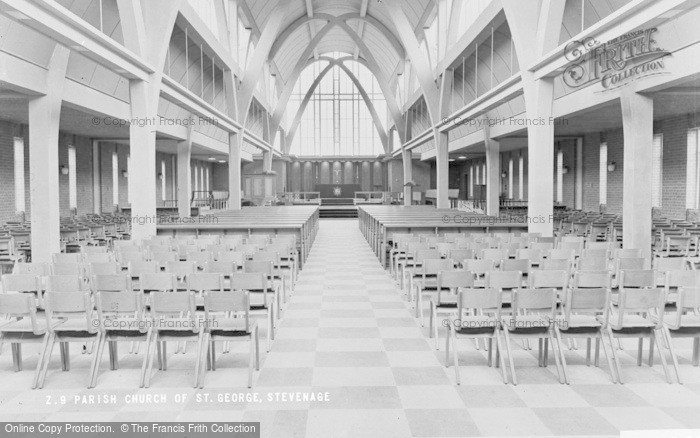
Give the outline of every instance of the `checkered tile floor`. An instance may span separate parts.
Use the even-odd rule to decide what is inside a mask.
[[[0,420],[185,421],[262,421],[263,437],[354,437],[561,436],[570,435],[618,436],[620,430],[643,429],[700,428],[700,369],[690,366],[690,341],[677,340],[685,384],[666,385],[658,358],[653,368],[635,366],[636,343],[629,343],[621,353],[625,385],[612,384],[603,358],[600,368],[586,366],[583,349],[566,351],[572,385],[559,385],[553,363],[547,368],[538,367],[535,350],[527,351],[514,345],[519,386],[503,385],[498,369],[487,367],[485,353],[466,340],[459,346],[462,384],[456,387],[453,368],[444,368],[444,351],[436,352],[426,330],[418,325],[409,306],[360,233],[355,219],[322,221],[312,251],[282,318],[271,352],[263,355],[263,363],[252,390],[246,389],[246,346],[234,346],[230,354],[219,354],[217,370],[207,374],[204,390],[191,389],[193,345],[186,354],[175,354],[171,347],[168,371],[155,373],[150,389],[137,389],[142,354],[130,354],[122,346],[119,371],[109,371],[105,355],[96,389],[85,389],[89,359],[74,347],[72,372],[61,372],[56,351],[44,390],[29,391],[33,371],[14,373],[8,345],[0,356]],[[287,393],[328,393],[328,401],[275,400]],[[136,403],[125,400],[131,395],[166,397],[166,402]],[[117,394],[116,403],[84,402],[84,396]],[[25,348],[25,369],[30,370],[36,363],[36,349]],[[232,399],[238,393],[258,395],[259,402]],[[175,400],[178,393],[186,396],[183,402]]]

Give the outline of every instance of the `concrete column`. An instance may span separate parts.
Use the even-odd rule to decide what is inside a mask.
[[[403,148],[402,149],[403,174],[404,188],[403,186],[404,200],[404,205],[408,206],[412,205],[412,187],[406,187],[405,184],[413,182],[412,169],[412,152]]]
[[[178,215],[181,217],[189,217],[191,214],[191,208],[190,206],[192,190],[191,161],[191,141],[187,140],[178,142],[177,147],[177,189]]]
[[[575,145],[576,156],[575,173],[575,209],[583,209],[583,137],[577,137]]]
[[[132,221],[132,230],[131,235],[133,240],[143,240],[155,235],[157,230],[156,221],[156,137],[154,127],[148,124],[141,126],[137,124],[130,124],[130,157],[132,169],[129,179],[129,191],[131,195],[131,209],[132,217],[140,219]],[[153,116],[150,106],[151,91],[148,83],[136,80],[131,82],[130,89],[132,118],[146,120]]]
[[[31,235],[32,261],[39,262],[50,262],[52,254],[60,252],[59,160],[58,151],[59,125],[61,106],[61,100],[49,95],[30,100],[28,104],[29,116],[29,136],[30,152],[29,156],[31,223],[32,231]]]
[[[99,141],[94,139],[92,143],[93,175],[93,213],[97,214],[101,214],[102,207],[101,184],[100,157],[101,159]]]
[[[271,172],[272,170],[272,152],[270,151],[264,151],[263,154],[262,167],[263,165],[263,172]]]
[[[523,80],[527,117],[531,120],[545,120],[542,124],[529,124],[527,129],[528,135],[528,200],[529,232],[538,232],[545,236],[553,236],[554,153],[554,125],[550,122],[552,115],[553,91],[553,78],[534,79],[534,75],[525,71]]]
[[[499,216],[500,175],[500,170],[501,166],[500,159],[500,142],[491,139],[487,129],[485,129],[486,169],[486,215]]]
[[[240,152],[243,141],[243,133],[229,133],[229,166],[228,170],[229,174],[229,209],[236,210],[241,210],[241,157]]]
[[[28,103],[29,143],[29,172],[30,180],[31,236],[32,260],[36,262],[50,262],[52,254],[60,252],[59,158],[58,153],[59,132],[63,87],[70,50],[58,44],[53,52],[46,78],[49,92],[47,95],[31,99]]]
[[[639,94],[629,88],[621,92],[621,104],[623,119],[624,154],[623,177],[623,248],[640,249],[647,262],[646,270],[651,260],[652,198],[652,177],[653,139],[653,98]]]
[[[449,183],[449,173],[448,150],[449,136],[448,132],[440,132],[435,128],[436,154],[436,174],[437,208],[450,208],[450,203],[448,195]]]

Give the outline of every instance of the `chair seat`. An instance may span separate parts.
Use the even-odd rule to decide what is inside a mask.
[[[656,325],[656,323],[650,319],[643,317],[640,315],[624,315],[623,320],[621,326],[618,322],[618,318],[619,319],[617,315],[611,315],[609,324],[612,329],[618,331],[620,330],[636,328],[636,329],[643,328],[654,328]]]
[[[34,332],[30,318],[25,318],[15,321],[11,321],[5,324],[0,325],[0,332],[5,333],[34,333]],[[42,319],[37,319],[37,327],[39,330],[38,334],[42,335],[46,333],[47,327],[46,321]],[[55,327],[61,324],[61,321],[57,321],[51,326]]]
[[[460,325],[456,330],[457,334],[470,335],[493,333],[498,327],[498,321],[495,317],[486,315],[478,315],[476,316],[464,316],[458,320],[460,320]]]
[[[572,314],[567,322],[563,316],[561,316],[556,319],[559,329],[562,331],[575,328],[593,328],[597,329],[602,327],[602,323],[595,315],[590,315]]]
[[[540,315],[519,315],[515,316],[509,316],[502,318],[502,325],[510,332],[521,332],[519,333],[540,332],[549,330],[551,321],[548,316]]]
[[[55,326],[54,329],[57,332],[65,332],[69,331],[80,332],[90,332],[93,334],[99,325],[99,321],[95,320],[89,324],[88,324],[84,318],[73,318],[64,320]]]
[[[686,314],[681,316],[680,326],[676,325],[676,314],[667,314],[666,316],[665,323],[670,330],[679,330],[685,328],[700,328],[700,316],[692,314]]]

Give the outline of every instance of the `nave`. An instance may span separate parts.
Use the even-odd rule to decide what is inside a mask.
[[[620,430],[700,427],[700,377],[689,364],[690,348],[679,350],[684,377],[684,385],[667,385],[658,359],[653,368],[636,366],[636,342],[629,342],[619,354],[624,365],[625,385],[612,384],[604,359],[599,368],[585,366],[585,349],[566,350],[571,385],[560,385],[552,357],[548,367],[538,367],[536,348],[525,350],[514,341],[514,353],[519,385],[503,385],[499,369],[487,367],[486,354],[470,340],[459,340],[461,385],[456,385],[453,368],[445,368],[444,347],[436,352],[427,331],[415,320],[411,306],[362,236],[356,220],[320,220],[318,233],[304,267],[300,272],[293,294],[284,308],[270,353],[261,350],[261,370],[254,373],[253,389],[246,388],[247,349],[232,345],[230,354],[218,354],[217,369],[206,374],[203,389],[191,389],[194,348],[189,344],[186,354],[175,353],[175,348],[168,348],[168,370],[154,373],[149,389],[137,389],[142,352],[131,355],[125,346],[120,350],[118,370],[109,370],[105,354],[96,388],[85,389],[90,355],[80,355],[78,344],[72,344],[73,362],[71,372],[63,372],[53,363],[43,390],[30,392],[34,349],[25,349],[25,372],[13,372],[10,354],[0,355],[0,419],[7,421],[77,421],[89,416],[91,421],[262,421],[262,436],[355,437],[501,436],[520,435],[558,436],[581,435],[617,436]],[[178,394],[184,395],[185,402],[174,401]]]

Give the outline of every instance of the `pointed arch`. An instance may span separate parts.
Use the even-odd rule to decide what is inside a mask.
[[[308,89],[298,109],[294,119],[289,128],[285,141],[286,149],[283,153],[288,153],[303,114],[310,100],[318,86],[327,73],[337,66],[345,72],[357,88],[367,106],[383,147],[385,153],[390,153],[388,148],[389,144],[387,134],[382,125],[381,120],[372,102],[361,83],[351,70],[343,62],[353,60],[352,56],[335,59],[327,57],[322,57],[318,60],[329,61],[329,63],[318,75]],[[314,64],[312,62],[307,65]]]

